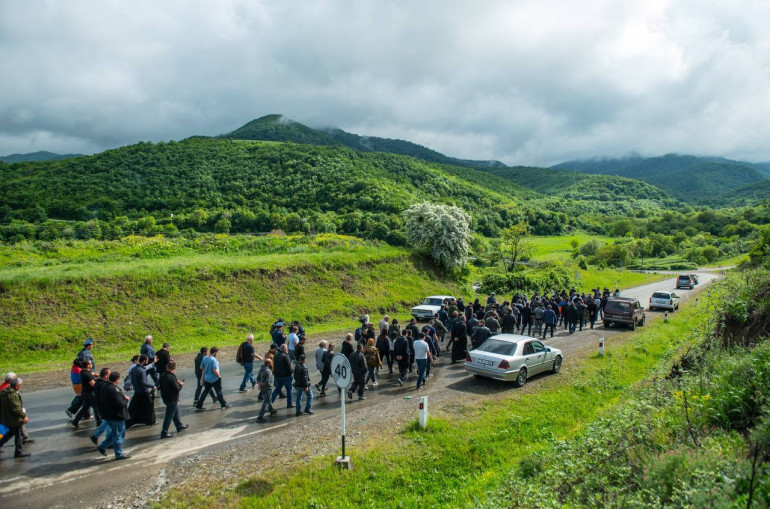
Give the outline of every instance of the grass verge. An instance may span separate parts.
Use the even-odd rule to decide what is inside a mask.
[[[227,500],[227,505],[237,507],[471,507],[484,503],[490,491],[501,485],[521,459],[575,433],[606,410],[615,406],[638,382],[690,341],[699,314],[696,308],[685,308],[666,323],[660,321],[648,325],[637,334],[628,334],[612,340],[604,357],[593,356],[577,360],[567,359],[569,375],[550,376],[540,380],[539,389],[512,390],[502,397],[479,403],[469,403],[438,409],[425,432],[409,426],[386,444],[379,443],[379,437],[372,436],[370,442],[352,453],[356,469],[340,472],[335,468],[331,457],[318,457],[284,475],[269,478],[257,477],[244,481],[262,486],[257,496],[236,488],[210,499],[205,496],[188,497],[184,492],[172,490],[162,501],[164,507],[210,507],[213,502]]]

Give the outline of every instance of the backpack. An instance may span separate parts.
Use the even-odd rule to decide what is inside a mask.
[[[354,334],[354,338],[357,343],[360,342],[362,334],[362,328],[360,327],[356,329]]]
[[[237,363],[242,365],[243,363],[243,343],[241,343],[238,348],[236,354],[236,359],[235,359]]]

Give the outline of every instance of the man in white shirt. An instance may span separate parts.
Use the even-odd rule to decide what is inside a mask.
[[[417,389],[421,390],[422,386],[425,382],[425,378],[428,362],[432,359],[429,346],[425,340],[425,333],[421,331],[413,344],[415,359],[418,368]]]
[[[290,333],[288,337],[288,342],[289,358],[293,360],[295,359],[294,352],[295,354],[295,348],[299,341],[298,331],[298,327],[293,326]]]
[[[390,325],[389,322],[389,315],[385,315],[381,321],[379,323],[379,333],[381,334],[383,330],[388,331]]]

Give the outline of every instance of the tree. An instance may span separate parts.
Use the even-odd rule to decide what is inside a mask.
[[[458,207],[423,202],[411,206],[403,213],[408,240],[413,248],[430,256],[438,266],[450,270],[463,267],[467,261],[471,236],[469,227],[470,217],[465,211]]]
[[[499,245],[500,254],[504,265],[507,271],[513,271],[517,262],[524,258],[530,256],[534,249],[534,244],[526,238],[529,234],[530,227],[527,223],[521,222],[509,227],[505,228],[502,233],[502,240]]]

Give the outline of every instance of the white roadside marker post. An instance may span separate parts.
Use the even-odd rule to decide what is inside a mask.
[[[603,356],[604,352],[604,344],[605,338],[601,337],[599,340],[599,347],[598,354],[601,358]]]
[[[427,427],[428,413],[428,396],[421,396],[419,402],[419,425],[420,429],[424,429]]]

